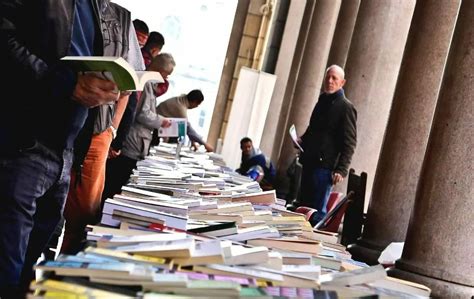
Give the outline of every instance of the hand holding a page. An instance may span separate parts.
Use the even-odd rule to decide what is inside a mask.
[[[167,128],[171,126],[172,125],[172,121],[170,119],[163,117],[162,118],[161,123],[161,127],[163,128]]]
[[[295,147],[299,149],[301,152],[305,152],[304,151],[300,144],[301,142],[301,138],[298,137],[296,131],[295,125],[294,124],[290,126],[289,133],[294,143]]]
[[[158,130],[158,136],[161,137],[185,137],[186,135],[186,129],[187,119],[185,118],[168,118],[162,117],[163,121],[166,121],[166,123],[162,123],[161,127]]]

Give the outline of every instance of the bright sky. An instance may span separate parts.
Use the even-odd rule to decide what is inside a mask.
[[[162,33],[165,38],[165,44],[161,52],[171,53],[174,57],[177,64],[173,73],[170,77],[170,88],[167,93],[158,99],[160,102],[174,96],[186,93],[193,89],[201,89],[205,96],[204,102],[197,108],[189,111],[188,117],[193,127],[206,138],[209,129],[223,65],[236,8],[237,0],[112,0],[131,11],[133,19],[137,18],[146,22],[150,30]]]

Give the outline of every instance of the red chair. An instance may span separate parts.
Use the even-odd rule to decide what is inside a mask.
[[[332,210],[343,197],[343,193],[337,192],[331,192],[329,198],[328,197],[327,210],[328,212]]]
[[[329,198],[328,197],[327,209],[328,213],[342,198],[343,194],[338,192],[331,192]],[[296,212],[304,215],[307,221],[310,221],[312,215],[317,211],[316,209],[304,206],[300,206],[294,211]]]
[[[330,196],[328,200],[327,208],[328,212],[324,218],[314,226],[315,229],[332,232],[337,232],[343,216],[346,210],[354,195],[352,190],[347,196],[343,197],[341,193],[335,192],[331,192]],[[306,207],[297,207],[296,212],[304,214],[306,219],[310,221],[311,217],[317,210],[312,208]]]

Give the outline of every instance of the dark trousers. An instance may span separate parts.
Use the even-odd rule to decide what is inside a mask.
[[[73,155],[72,150],[54,151],[37,142],[33,147],[24,150],[5,153],[0,153],[0,297],[5,298],[17,296],[28,287],[30,282],[34,277],[33,267],[51,236],[61,218],[69,185],[71,164]]]
[[[122,186],[126,185],[133,171],[136,167],[138,161],[127,157],[122,155],[115,158],[107,160],[106,169],[104,190],[102,194],[102,205],[107,198],[113,198],[114,195],[121,193]]]
[[[301,205],[310,207],[316,209],[317,211],[314,221],[318,222],[323,219],[327,212],[327,204],[330,193],[332,189],[332,170],[321,168],[307,167],[303,166],[301,181]]]

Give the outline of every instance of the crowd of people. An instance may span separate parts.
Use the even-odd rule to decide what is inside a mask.
[[[169,117],[187,118],[187,110],[197,108],[205,98],[202,92],[196,89],[180,96],[170,98],[157,106],[157,99],[167,92],[169,85],[168,77],[172,75],[176,62],[171,54],[161,52],[166,40],[158,31],[150,31],[146,23],[137,19],[133,20],[128,10],[112,2],[95,0],[62,0],[41,2],[19,1],[0,1],[0,63],[8,75],[0,83],[5,101],[0,112],[0,298],[15,297],[26,292],[34,275],[33,266],[54,235],[58,236],[64,224],[64,237],[60,252],[72,254],[82,249],[86,225],[97,223],[103,201],[121,191],[122,186],[126,184],[138,161],[145,158],[153,141],[153,130],[170,125]],[[345,97],[342,88],[344,78],[342,68],[328,68],[324,93],[315,109],[308,129],[301,139],[304,150],[304,170],[310,179],[304,181],[302,185],[306,200],[316,200],[316,206],[324,212],[324,197],[332,184],[340,181],[346,175],[355,144],[355,110]],[[162,75],[164,82],[148,82],[141,92],[118,92],[114,82],[88,73],[78,74],[61,64],[60,59],[65,56],[121,56],[137,70],[157,71]],[[258,181],[265,190],[273,188],[275,172],[272,162],[258,149],[253,147],[251,138],[241,140],[242,162],[238,171]],[[204,146],[206,151],[214,151],[213,146],[204,141],[188,121],[187,134],[194,147]],[[327,112],[336,116],[327,129],[318,116]],[[315,138],[327,140],[325,147],[319,147]],[[324,177],[324,183],[316,182],[316,178]],[[333,141],[331,133],[338,136]],[[343,128],[336,122],[344,122]],[[319,152],[325,156],[316,157]]]

